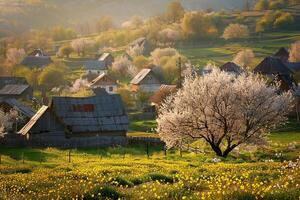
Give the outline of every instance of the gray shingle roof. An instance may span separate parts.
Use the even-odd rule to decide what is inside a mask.
[[[108,69],[106,65],[105,66],[105,62],[97,60],[88,60],[90,61],[86,61],[84,64],[85,71],[86,70],[106,70]]]
[[[107,131],[109,132],[116,131],[127,131],[128,127],[128,117],[124,108],[123,103],[119,95],[107,95],[102,95],[97,96],[80,98],[68,97],[53,97],[51,107],[57,117],[61,119],[67,126],[72,128],[72,133],[100,132],[99,133]]]
[[[226,63],[220,67],[221,70],[227,72],[231,72],[238,73],[238,74],[242,72],[243,71],[241,67],[236,64],[232,62],[228,62]]]
[[[13,84],[10,84],[6,85],[2,88],[0,90],[0,95],[19,95],[23,93],[28,87],[29,89],[29,85],[23,85]]]
[[[21,65],[24,65],[28,67],[36,67],[40,68],[45,67],[51,64],[52,62],[51,58],[48,56],[28,56],[26,57],[25,57],[21,63]]]
[[[24,85],[28,84],[28,83],[24,77],[0,77],[0,89],[6,85],[11,84],[24,84]]]
[[[150,69],[144,69],[142,70],[132,79],[130,83],[133,84],[137,85],[140,84],[141,81],[151,72],[153,71]]]
[[[300,62],[290,62],[286,63],[286,66],[295,73],[300,71]]]

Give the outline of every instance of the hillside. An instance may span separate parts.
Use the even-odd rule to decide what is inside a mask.
[[[0,0],[0,36],[16,33],[34,28],[46,28],[55,25],[66,25],[71,26],[78,23],[91,22],[104,15],[108,15],[112,16],[117,24],[134,15],[138,15],[143,17],[147,17],[164,12],[166,5],[172,0],[154,0],[150,1],[144,0],[87,0],[83,1],[77,0],[67,0],[63,1],[57,0]],[[211,8],[212,9],[234,9],[243,7],[244,2],[239,0],[182,0],[181,2],[187,10],[195,10]]]

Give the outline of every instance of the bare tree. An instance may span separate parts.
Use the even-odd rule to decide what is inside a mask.
[[[189,143],[195,140],[202,139],[208,143],[217,156],[227,157],[232,150],[242,144],[249,143],[257,145],[264,142],[269,130],[283,123],[287,120],[286,115],[291,111],[292,97],[291,93],[284,93],[279,96],[276,92],[276,88],[267,86],[266,81],[258,76],[253,74],[244,74],[237,77],[214,69],[212,73],[202,77],[187,77],[182,89],[172,97],[168,98],[164,104],[159,108],[158,125],[158,131],[161,137],[166,143],[168,147],[180,146],[182,142]]]
[[[14,65],[20,64],[24,58],[25,56],[25,50],[23,49],[11,48],[7,50],[6,56],[6,60],[9,64]]]
[[[291,45],[290,54],[290,56],[289,61],[292,62],[300,62],[300,41],[298,41],[296,42]]]
[[[222,37],[223,38],[226,40],[233,39],[247,38],[249,35],[249,31],[247,26],[239,24],[229,24],[225,29],[223,34]]]

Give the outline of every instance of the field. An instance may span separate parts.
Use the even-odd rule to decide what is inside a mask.
[[[146,144],[132,145],[125,147],[97,148],[89,149],[74,149],[70,150],[49,148],[41,149],[19,148],[0,148],[1,159],[0,170],[0,199],[242,199],[299,199],[300,195],[299,185],[300,181],[300,144],[299,123],[292,121],[285,126],[270,134],[270,145],[260,148],[244,148],[234,152],[226,159],[217,159],[207,146],[200,142],[194,144],[206,153],[191,152],[186,149],[181,151],[177,149],[171,149],[165,152],[163,146],[159,145],[150,146],[148,158]],[[138,130],[155,127],[155,121],[135,121],[131,123],[129,135],[134,136],[148,135],[150,137],[157,137],[157,134],[143,132]]]

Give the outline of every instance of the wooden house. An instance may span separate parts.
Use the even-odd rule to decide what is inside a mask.
[[[274,57],[278,58],[284,62],[288,62],[289,58],[289,52],[286,48],[282,47],[274,54]]]
[[[102,93],[102,95],[78,98],[70,97],[53,97],[50,106],[43,106],[19,132],[30,140],[37,140],[41,141],[48,146],[63,146],[67,144],[73,147],[99,146],[109,146],[115,144],[126,144],[126,135],[128,128],[128,118],[122,101],[120,95],[111,95]]]
[[[86,73],[84,74],[95,74],[99,75],[108,71],[109,67],[111,67],[113,62],[114,62],[114,57],[109,53],[102,53],[98,59],[92,59],[85,62],[83,67],[84,67]]]
[[[105,73],[103,73],[93,80],[90,85],[90,88],[101,88],[105,89],[107,93],[112,94],[116,93],[118,86],[117,81],[113,78],[107,74]]]
[[[143,69],[131,80],[130,85],[131,83],[131,88],[133,92],[144,91],[142,92],[151,93],[155,92],[160,89],[161,83],[160,81],[155,74],[152,69]]]
[[[168,96],[172,94],[177,92],[177,86],[175,85],[161,85],[158,91],[157,91],[149,98],[149,102],[153,105],[157,107],[159,107]]]
[[[237,75],[241,74],[243,71],[243,69],[239,66],[236,64],[232,62],[228,62],[226,63],[220,67],[221,72],[222,71],[226,71],[225,72]]]
[[[21,63],[21,65],[23,65],[32,68],[41,68],[45,67],[49,65],[53,62],[50,56],[46,54],[43,50],[39,49],[35,49],[35,50],[25,57]]]
[[[290,89],[297,85],[297,82],[294,80],[293,75],[293,71],[289,69],[285,63],[279,58],[275,57],[266,57],[254,70],[255,73],[258,73],[266,76],[271,79],[271,82],[280,82],[280,89],[285,91]]]
[[[107,68],[111,66],[112,66],[112,65],[114,61],[114,56],[113,58],[112,54],[108,53],[102,53],[100,56],[99,60],[98,58],[99,61],[104,63],[104,64]]]
[[[16,98],[16,99],[20,98],[24,99],[31,100],[33,96],[33,88],[29,85],[25,79],[26,78],[18,77],[0,77],[0,97],[5,98]]]

